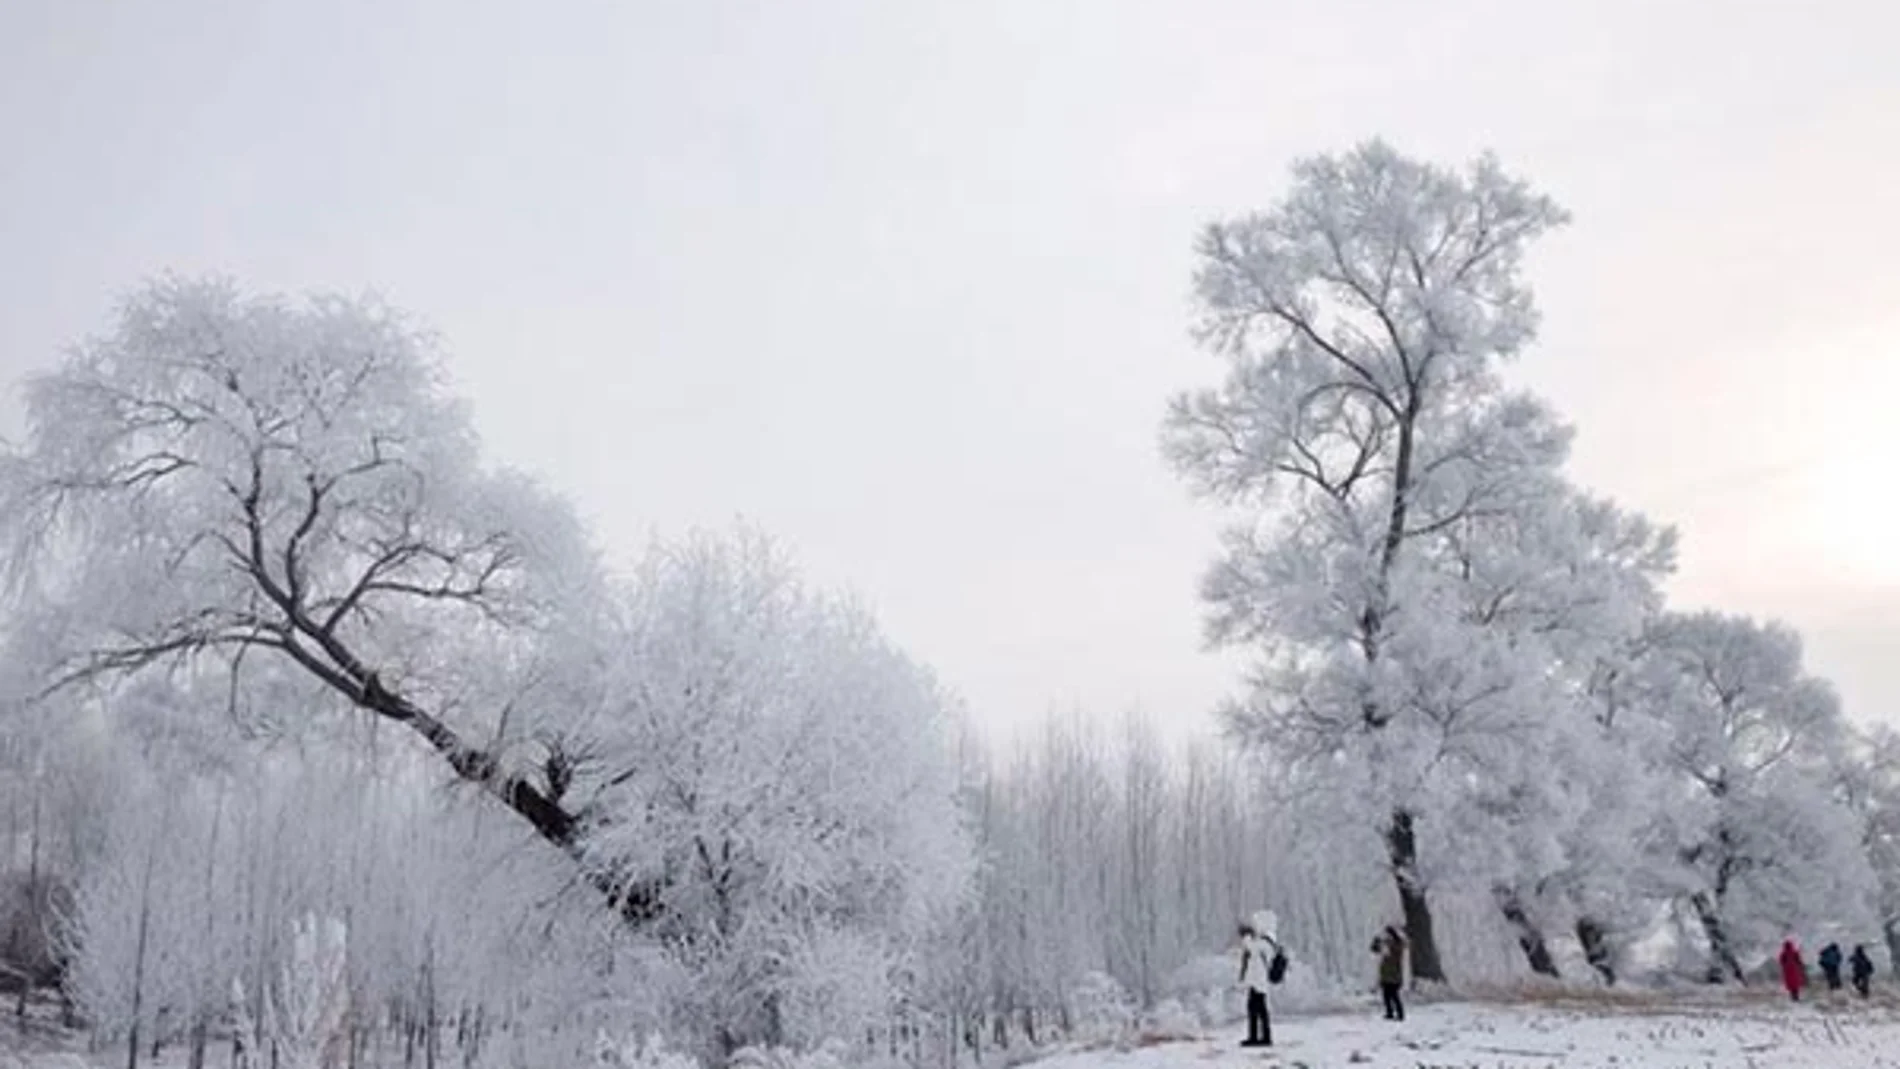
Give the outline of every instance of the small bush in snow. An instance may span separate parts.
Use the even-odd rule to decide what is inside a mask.
[[[1231,956],[1207,955],[1185,963],[1168,975],[1163,988],[1206,1029],[1232,1025],[1244,1017],[1244,995],[1237,985],[1237,966]],[[1315,966],[1289,950],[1290,963],[1283,982],[1273,986],[1270,998],[1275,1011],[1306,1013],[1347,1009],[1365,1001],[1365,996],[1322,976]]]
[[[1271,997],[1275,1009],[1298,1013],[1310,1013],[1347,1009],[1364,1000],[1366,996],[1357,993],[1336,982],[1323,977],[1313,965],[1289,953],[1291,961],[1283,982],[1274,986]]]
[[[1200,1033],[1203,1027],[1200,1017],[1176,998],[1167,998],[1158,1003],[1153,1009],[1142,1015],[1139,1032],[1145,1037],[1172,1038],[1190,1037]]]
[[[1163,990],[1192,1013],[1201,1028],[1216,1028],[1232,1024],[1244,1017],[1244,1001],[1236,984],[1236,963],[1230,955],[1210,954],[1189,960],[1168,974],[1163,984]]]
[[[1087,973],[1072,994],[1076,1038],[1088,1041],[1114,1041],[1130,1034],[1135,1024],[1135,1010],[1132,999],[1113,977],[1101,972]]]
[[[615,1037],[603,1030],[597,1034],[594,1063],[602,1069],[699,1069],[698,1062],[690,1056],[670,1049],[662,1036],[650,1033],[643,1038],[632,1036]]]
[[[834,1038],[812,1050],[801,1051],[780,1047],[747,1047],[736,1052],[730,1060],[729,1069],[852,1069],[856,1064],[848,1045]]]

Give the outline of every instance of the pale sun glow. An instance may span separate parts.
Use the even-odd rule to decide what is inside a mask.
[[[1862,364],[1864,375],[1835,392],[1816,428],[1815,457],[1801,474],[1803,515],[1796,519],[1808,543],[1821,552],[1826,570],[1849,579],[1900,583],[1900,540],[1895,533],[1900,526],[1900,421],[1893,420],[1890,407],[1900,385],[1900,357],[1872,349]]]

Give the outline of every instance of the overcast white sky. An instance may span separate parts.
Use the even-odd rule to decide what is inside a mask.
[[[1900,717],[1900,507],[1893,492],[1900,453],[1900,5],[1874,0],[1540,3],[1241,0],[634,2],[0,0],[0,378],[11,383],[105,321],[112,296],[157,270],[220,271],[262,289],[373,288],[440,328],[494,457],[540,473],[579,503],[611,550],[628,557],[650,536],[747,517],[783,539],[819,580],[852,586],[999,731],[1056,705],[1196,720],[1234,684],[1232,665],[1201,653],[1195,588],[1217,525],[1156,459],[1157,422],[1167,395],[1219,373],[1186,339],[1189,242],[1198,223],[1273,200],[1290,159],[1381,134],[1411,153],[1457,162],[1489,146],[1573,209],[1577,221],[1534,254],[1546,329],[1522,373],[1579,424],[1578,477],[1684,529],[1680,602],[1789,618],[1860,717]]]

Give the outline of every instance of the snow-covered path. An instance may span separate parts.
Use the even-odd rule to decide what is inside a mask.
[[[1037,1063],[1038,1069],[1077,1069],[1120,1066],[1130,1069],[1250,1069],[1363,1066],[1372,1069],[1530,1069],[1612,1066],[1618,1069],[1704,1069],[1708,1067],[1761,1067],[1765,1069],[1850,1069],[1900,1065],[1900,1015],[1890,1008],[1863,1004],[1823,1008],[1769,1004],[1695,1007],[1672,1010],[1588,1006],[1439,1004],[1417,1007],[1406,1024],[1392,1025],[1373,1014],[1288,1017],[1275,1022],[1276,1047],[1269,1051],[1240,1049],[1240,1030],[1126,1050],[1108,1048],[1066,1053]]]

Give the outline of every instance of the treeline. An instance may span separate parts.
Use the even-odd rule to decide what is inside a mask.
[[[116,1037],[146,1060],[178,1047],[192,1066],[288,1053],[300,1041],[348,1066],[577,1064],[592,1056],[599,1036],[693,1035],[717,990],[598,906],[564,860],[463,787],[443,784],[402,737],[370,723],[347,731],[248,739],[214,717],[149,721],[150,732],[125,733],[126,718],[53,725],[11,739],[0,803],[8,819],[10,872],[32,871],[54,897],[9,903],[8,928],[41,936],[4,947],[8,969],[29,968],[102,1043]],[[1364,980],[1366,939],[1391,908],[1382,870],[1360,844],[1304,831],[1262,766],[1219,739],[1166,740],[1146,717],[1071,713],[1000,754],[966,740],[961,806],[978,863],[962,905],[919,945],[926,950],[899,1006],[877,1000],[832,1008],[879,1037],[863,1049],[918,1062],[954,1061],[1148,1021],[1214,1023],[1231,1014],[1228,954],[1237,917],[1267,905],[1281,912],[1300,987],[1334,988]],[[1481,915],[1456,942],[1470,975],[1508,975],[1501,933]]]
[[[1159,1030],[1226,1022],[1239,1010],[1234,991],[1236,924],[1262,907],[1277,910],[1292,959],[1294,994],[1329,1003],[1370,987],[1368,944],[1381,926],[1399,916],[1375,837],[1330,823],[1312,823],[1267,762],[1202,732],[1167,738],[1145,714],[1091,715],[1076,712],[1054,717],[1011,749],[971,759],[969,807],[983,859],[956,992],[970,1044],[1005,1048],[1113,1025]],[[1522,972],[1511,933],[1485,899],[1445,895],[1449,958],[1467,979],[1501,980]]]

